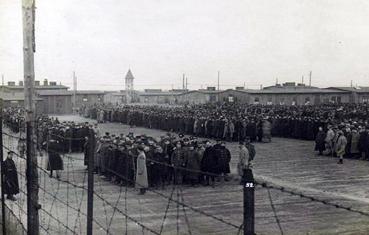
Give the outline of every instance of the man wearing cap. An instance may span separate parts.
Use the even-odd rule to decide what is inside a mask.
[[[194,186],[198,183],[199,177],[200,173],[199,175],[201,165],[201,161],[199,153],[195,149],[195,145],[192,143],[191,143],[188,148],[186,152],[185,151],[186,167],[187,171],[186,172],[186,178],[190,183],[193,187]]]
[[[352,158],[357,158],[359,155],[359,146],[358,148],[360,135],[358,132],[356,127],[352,127],[351,136],[350,153],[348,154],[350,154]]]
[[[206,147],[202,158],[201,165],[201,171],[203,171],[204,172],[205,182],[206,185],[210,185],[214,187],[215,183],[215,175],[218,174],[219,168],[218,160],[218,156],[216,155],[213,147],[210,141],[206,141]],[[211,184],[210,182],[211,179]]]
[[[183,175],[184,173],[182,168],[187,167],[185,166],[186,162],[183,149],[182,148],[182,143],[179,141],[177,141],[176,146],[171,156],[171,163],[173,167],[174,175],[174,184],[178,185],[182,184],[183,180]]]
[[[345,136],[344,135],[342,130],[339,130],[337,133],[338,136],[336,141],[335,144],[335,151],[337,155],[339,158],[338,164],[343,164],[343,156],[344,156],[347,143],[347,140]]]
[[[50,177],[53,177],[53,172],[55,169],[57,178],[60,178],[60,170],[64,170],[63,161],[59,153],[59,142],[53,139],[50,139],[48,143],[47,149],[48,155],[47,170],[50,171]]]
[[[328,128],[327,134],[325,140],[326,145],[328,152],[327,154],[328,156],[333,154],[333,141],[335,137],[335,133],[331,125],[329,125]]]
[[[237,170],[240,177],[242,178],[243,174],[243,171],[248,168],[249,168],[249,164],[250,162],[249,160],[250,158],[248,149],[246,147],[244,142],[240,141],[239,144],[239,160],[237,166]]]
[[[227,149],[224,141],[218,141],[217,144],[213,146],[214,151],[218,158],[219,163],[218,161],[219,166],[218,173],[221,177],[222,176],[225,181],[228,181],[228,175],[230,172],[230,166],[231,154],[229,150]]]
[[[145,194],[146,190],[148,187],[148,178],[146,164],[146,157],[143,146],[139,146],[137,149],[138,153],[136,164],[137,167],[136,172],[135,188],[139,189],[139,194],[141,195]]]

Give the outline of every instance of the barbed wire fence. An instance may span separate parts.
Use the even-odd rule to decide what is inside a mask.
[[[134,179],[128,177],[128,170],[125,176],[116,171],[108,169],[110,173],[122,179],[124,183],[120,186],[99,179],[94,184],[96,189],[93,191],[94,215],[91,219],[93,230],[99,234],[128,234],[140,231],[144,234],[165,234],[169,232],[179,234],[197,234],[199,224],[195,220],[195,215],[203,217],[217,225],[222,225],[229,234],[246,234],[245,220],[236,222],[233,219],[211,213],[200,206],[191,205],[185,198],[185,186],[172,184],[169,190],[160,190],[148,187],[147,192],[155,197],[159,204],[165,204],[163,208],[157,209],[152,216],[143,213],[146,199],[135,196],[135,188],[130,186],[137,184]],[[42,234],[86,234],[86,225],[88,221],[87,204],[87,172],[84,168],[80,154],[74,154],[65,149],[58,150],[52,149],[47,145],[38,152],[39,191],[40,217],[40,230]],[[26,184],[27,180],[26,173],[26,158],[21,145],[22,133],[18,134],[8,130],[2,132],[3,140],[3,149],[8,152],[13,152],[18,172],[20,192],[16,202],[6,202],[6,207],[8,211],[7,216],[17,223],[17,230],[22,234],[27,233],[27,199]],[[274,204],[270,190],[275,190],[289,195],[308,199],[313,202],[358,214],[369,218],[369,213],[352,207],[345,206],[312,196],[265,181],[251,179],[247,183],[253,183],[241,188],[227,187],[220,189],[227,193],[241,193],[245,191],[266,188],[271,210],[280,234],[284,234],[283,223],[279,218],[278,212]],[[59,154],[63,160],[65,169],[63,174],[51,177],[46,160],[50,154]],[[147,159],[148,162],[171,168],[174,172],[178,170],[218,177],[219,175],[208,172],[193,170],[156,161],[152,159]],[[54,135],[53,137],[68,141],[76,140],[81,141],[86,138],[66,138],[60,135]],[[46,144],[53,134],[48,133]],[[35,146],[40,144],[34,141]],[[244,200],[250,200],[247,196]],[[135,199],[137,203],[132,203]]]

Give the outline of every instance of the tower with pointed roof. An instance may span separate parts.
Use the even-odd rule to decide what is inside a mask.
[[[126,103],[131,103],[132,101],[133,94],[134,88],[133,84],[134,78],[134,77],[130,69],[129,69],[125,77],[125,83],[126,99]]]

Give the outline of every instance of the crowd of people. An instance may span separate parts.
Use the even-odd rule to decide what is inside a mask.
[[[343,162],[342,157],[359,158],[369,160],[369,126],[368,122],[369,108],[368,104],[345,104],[339,105],[335,104],[295,106],[231,104],[211,104],[171,107],[163,106],[139,106],[100,104],[81,108],[81,115],[98,120],[98,122],[117,122],[133,126],[138,126],[182,133],[200,137],[219,139],[230,141],[242,141],[249,137],[251,141],[270,142],[272,136],[316,141],[316,150],[321,154],[336,156],[340,157],[339,163]]]
[[[214,143],[208,140],[200,141],[194,137],[175,136],[170,134],[156,138],[144,135],[139,136],[135,136],[131,133],[127,135],[113,135],[106,133],[102,136],[97,138],[95,161],[95,172],[118,184],[124,184],[135,185],[139,188],[144,189],[148,187],[154,187],[163,188],[167,185],[172,184],[186,184],[194,186],[202,184],[214,186],[216,180],[229,181],[231,154],[224,141],[218,140]],[[242,166],[246,166],[251,158],[247,157],[246,163]],[[252,146],[249,142],[242,146]],[[252,156],[247,151],[248,156]]]
[[[159,129],[167,131],[166,135],[156,138],[144,135],[136,136],[132,133],[116,135],[108,133],[101,135],[97,124],[66,122],[61,122],[56,118],[41,116],[36,119],[36,145],[38,150],[47,152],[48,157],[45,163],[53,178],[53,171],[56,171],[56,177],[60,177],[59,171],[63,169],[63,159],[61,155],[65,153],[84,152],[84,163],[87,167],[89,156],[93,153],[95,165],[93,170],[104,178],[115,183],[134,186],[140,189],[140,193],[144,193],[147,187],[164,187],[169,184],[212,185],[218,180],[229,181],[231,154],[227,147],[227,141],[240,141],[237,168],[240,177],[246,168],[250,167],[256,152],[251,141],[270,142],[272,136],[310,140],[315,140],[315,149],[318,153],[340,158],[338,163],[343,163],[343,157],[357,158],[369,160],[369,126],[368,121],[369,107],[365,104],[306,106],[272,106],[229,104],[212,104],[176,107],[115,105],[101,104],[81,108],[81,115],[95,119],[100,123],[107,122],[117,122],[128,125]],[[3,111],[3,123],[14,132],[24,132],[24,110],[9,107]],[[18,150],[20,154],[24,154],[25,139],[20,134]],[[93,135],[94,143],[90,141]]]
[[[229,181],[231,154],[227,147],[226,142],[220,139],[213,143],[209,140],[201,141],[195,137],[186,137],[182,134],[178,135],[170,134],[156,138],[144,135],[136,136],[132,133],[116,135],[108,133],[101,135],[97,126],[86,123],[61,122],[56,118],[50,118],[46,116],[37,117],[36,134],[37,138],[36,145],[41,154],[44,150],[47,154],[46,163],[46,169],[50,171],[50,177],[53,177],[53,171],[56,171],[56,177],[60,178],[60,171],[64,169],[63,153],[84,152],[84,163],[87,167],[92,148],[94,160],[94,172],[107,180],[117,184],[134,186],[139,189],[142,195],[148,187],[164,188],[170,184],[187,184],[192,186],[203,185],[214,185],[216,181]],[[247,137],[245,142],[240,143],[240,156],[238,164],[238,171],[241,177],[244,169],[248,168],[255,155],[255,149]],[[4,122],[7,127],[11,129],[18,124],[18,128],[14,131],[21,130],[25,120],[12,119],[10,115],[6,115]],[[95,142],[91,143],[92,135]],[[13,111],[9,110],[9,114]]]
[[[102,104],[96,104],[96,105],[83,107],[80,111],[81,115],[98,120],[98,122],[117,122],[133,126],[139,126],[170,131],[208,138],[221,139],[228,141],[237,141],[244,140],[247,136],[253,141],[262,141],[269,142],[271,136],[310,140],[314,140],[320,127],[327,131],[329,124],[335,125],[342,122],[346,123],[361,122],[365,127],[368,116],[368,106],[364,105],[351,105],[339,106],[335,105],[307,106],[293,106],[271,105],[267,106],[257,105],[233,104],[210,104],[174,107],[160,106],[138,106]]]
[[[350,158],[354,158],[364,160],[369,160],[369,125],[363,126],[355,122],[353,123],[349,123],[337,125],[329,125],[326,132],[321,126],[316,136],[316,141],[315,150],[318,151],[319,155],[335,156],[340,158],[338,163],[343,164],[343,157]]]

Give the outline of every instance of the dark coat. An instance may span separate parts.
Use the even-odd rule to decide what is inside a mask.
[[[325,143],[326,133],[323,131],[319,131],[317,134],[315,141],[316,145],[315,146],[315,150],[318,151],[324,151],[325,149]]]
[[[201,161],[200,156],[198,152],[194,150],[189,150],[187,151],[186,152],[186,158],[187,162],[186,163],[186,167],[188,170],[186,173],[187,180],[188,179],[193,180],[197,180],[199,176],[199,172],[201,169]]]
[[[19,192],[19,185],[18,181],[17,170],[14,161],[11,159],[7,158],[3,163],[4,174],[5,180],[4,178],[5,183],[4,188],[4,194],[11,195],[18,194]]]
[[[63,161],[58,151],[57,152],[59,143],[55,141],[50,141],[49,144],[48,149],[48,153],[49,157],[48,159],[47,170],[64,170]]]
[[[230,165],[231,156],[230,152],[226,147],[219,145],[215,145],[214,147],[214,151],[217,156],[218,160],[218,173],[222,173],[226,174],[230,173]]]
[[[214,173],[218,173],[218,158],[215,153],[213,147],[207,147],[204,152],[204,154],[201,163],[201,170],[205,172]]]

